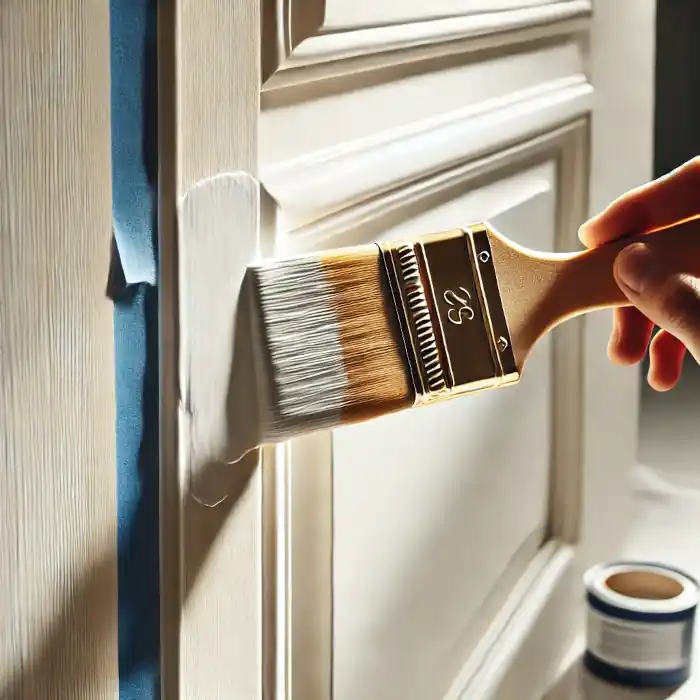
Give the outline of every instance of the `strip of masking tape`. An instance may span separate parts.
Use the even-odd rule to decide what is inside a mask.
[[[258,465],[257,432],[257,392],[250,339],[250,319],[242,293],[247,265],[258,256],[259,233],[260,185],[252,176],[243,172],[234,172],[198,182],[183,197],[178,208],[179,323],[180,333],[179,357],[180,407],[179,421],[181,470],[189,478],[189,494],[201,504],[213,507],[224,501],[240,485],[242,472],[250,472]]]
[[[634,562],[621,562],[592,567],[584,576],[588,603],[585,666],[595,676],[620,685],[639,688],[672,687],[684,683],[691,673],[694,623],[700,592],[697,582],[682,571],[654,563]]]

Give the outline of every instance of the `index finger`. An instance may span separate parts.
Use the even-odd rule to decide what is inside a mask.
[[[630,235],[639,235],[677,224],[682,221],[700,216],[700,157],[696,157],[662,177],[628,192],[609,205],[603,212],[586,222],[579,230],[579,239],[589,248]]]

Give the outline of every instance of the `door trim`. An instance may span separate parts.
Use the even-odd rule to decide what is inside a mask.
[[[333,472],[317,469],[319,454],[325,454],[325,464],[332,464],[332,432],[292,441],[284,451],[277,450],[265,464],[271,490],[284,492],[284,515],[277,514],[274,527],[267,527],[263,545],[271,560],[280,550],[276,542],[285,542],[283,558],[274,565],[276,583],[284,587],[283,596],[277,596],[277,616],[282,613],[290,626],[275,648],[277,673],[282,673],[287,695],[277,697],[332,700],[333,616]],[[582,382],[582,334],[580,321],[571,321],[553,331],[553,438],[550,483],[550,508],[546,541],[513,589],[523,614],[513,617],[508,603],[494,620],[477,653],[471,655],[448,698],[458,700],[457,688],[491,688],[495,682],[494,656],[522,640],[546,602],[545,598],[569,567],[579,533],[581,496]],[[584,218],[587,199],[588,116],[584,115],[547,133],[433,176],[422,179],[288,235],[281,244],[295,252],[321,247],[359,243],[372,239],[374,227],[381,227],[384,216],[401,217],[401,212],[414,207],[428,208],[459,191],[472,190],[523,169],[554,159],[557,166],[557,250],[572,250],[578,248],[577,229]]]

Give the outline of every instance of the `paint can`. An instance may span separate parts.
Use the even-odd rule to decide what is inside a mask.
[[[678,686],[690,677],[692,659],[693,631],[696,610],[700,596],[700,588],[694,579],[682,571],[654,563],[632,562],[621,562],[592,567],[584,576],[588,604],[585,666],[591,673],[606,681],[637,688]]]

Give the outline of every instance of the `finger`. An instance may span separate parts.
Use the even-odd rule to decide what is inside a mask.
[[[653,253],[646,244],[636,243],[625,248],[617,257],[614,267],[614,274],[617,282],[623,292],[635,307],[659,327],[667,331],[683,342],[697,361],[700,357],[700,279],[679,272],[672,262],[658,253]]]
[[[608,353],[611,360],[619,364],[627,365],[639,363],[646,353],[653,329],[653,323],[634,307],[622,307],[614,310],[613,329],[608,349]]]
[[[650,362],[650,369],[648,375],[648,381],[651,386],[658,391],[667,391],[673,388],[681,378],[684,357],[686,353],[686,347],[681,341],[668,332],[661,330],[652,340],[649,348]]]
[[[697,196],[700,185],[700,158],[694,158],[668,174],[660,178],[628,192],[609,205],[603,212],[586,222],[579,230],[579,238],[588,248],[632,234],[641,234],[672,225],[693,217],[700,215],[700,201]]]

